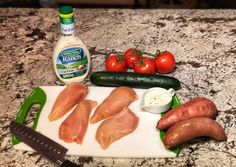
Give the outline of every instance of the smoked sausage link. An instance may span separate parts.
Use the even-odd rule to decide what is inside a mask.
[[[166,148],[172,148],[188,141],[195,138],[203,136],[207,136],[212,138],[218,141],[223,141],[227,139],[225,132],[221,125],[214,120],[210,118],[202,117],[198,117],[200,118],[194,118],[187,120],[182,121],[177,123],[167,130],[166,134],[164,138],[164,144]]]
[[[162,129],[160,130],[167,129],[176,123],[180,121],[186,120],[192,118],[199,117],[203,117],[214,118],[216,115],[218,111],[216,105],[210,100],[204,97],[196,97],[194,98],[188,102],[178,107],[167,112],[158,122],[156,126],[157,129]]]

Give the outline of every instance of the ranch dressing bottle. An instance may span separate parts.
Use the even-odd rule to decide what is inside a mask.
[[[59,9],[61,32],[60,38],[57,43],[54,49],[53,58],[53,63],[55,72],[58,78],[63,82],[67,84],[71,83],[72,82],[79,82],[83,81],[88,74],[90,67],[90,56],[89,52],[87,48],[79,37],[76,36],[74,31],[75,31],[74,17],[73,10],[71,6],[64,6]]]

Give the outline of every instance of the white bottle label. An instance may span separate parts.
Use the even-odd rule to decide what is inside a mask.
[[[74,33],[74,26],[75,28],[74,24],[75,23],[71,24],[61,24],[61,32],[66,35],[70,35],[70,34]]]
[[[74,19],[73,12],[72,14],[68,14],[70,15],[66,17],[64,15],[63,18],[60,14],[60,21],[61,29],[61,33],[65,34],[66,35],[73,34],[74,32],[75,23],[74,25]]]
[[[88,59],[86,53],[83,48],[79,47],[80,46],[75,46],[73,47],[67,48],[63,50],[60,51],[57,57],[56,68],[58,73],[60,77],[64,79],[68,79],[78,77],[83,75],[87,72],[88,68]]]

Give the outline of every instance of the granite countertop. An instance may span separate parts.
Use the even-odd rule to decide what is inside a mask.
[[[226,142],[217,142],[208,138],[201,138],[193,140],[183,145],[179,157],[166,159],[162,158],[128,159],[85,157],[67,156],[73,161],[84,166],[189,166],[223,166],[227,167],[236,166],[236,83],[236,10],[147,10],[115,9],[76,9],[75,13],[77,34],[81,37],[88,47],[92,55],[92,71],[102,70],[105,55],[113,51],[123,51],[131,46],[154,53],[158,49],[171,51],[175,56],[177,63],[176,71],[168,75],[178,78],[181,82],[183,88],[177,91],[181,101],[186,102],[195,96],[204,96],[213,100],[217,106],[219,113],[216,119],[224,128],[228,138]],[[12,148],[11,137],[8,126],[10,121],[16,117],[16,113],[27,94],[35,87],[41,85],[64,85],[55,76],[52,66],[52,55],[53,49],[59,37],[58,16],[57,9],[32,9],[0,8],[0,109],[0,166],[31,166],[54,166],[37,153],[17,151]],[[85,84],[91,84],[86,79]]]

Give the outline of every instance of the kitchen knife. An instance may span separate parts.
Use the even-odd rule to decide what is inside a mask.
[[[80,166],[75,164],[68,160],[65,160],[64,157],[68,149],[67,149],[61,145],[47,137],[36,131],[35,131],[28,127],[22,124],[18,123],[14,121],[11,121],[10,126],[10,131],[17,137],[26,144],[42,155],[59,166],[64,167],[80,167]]]

